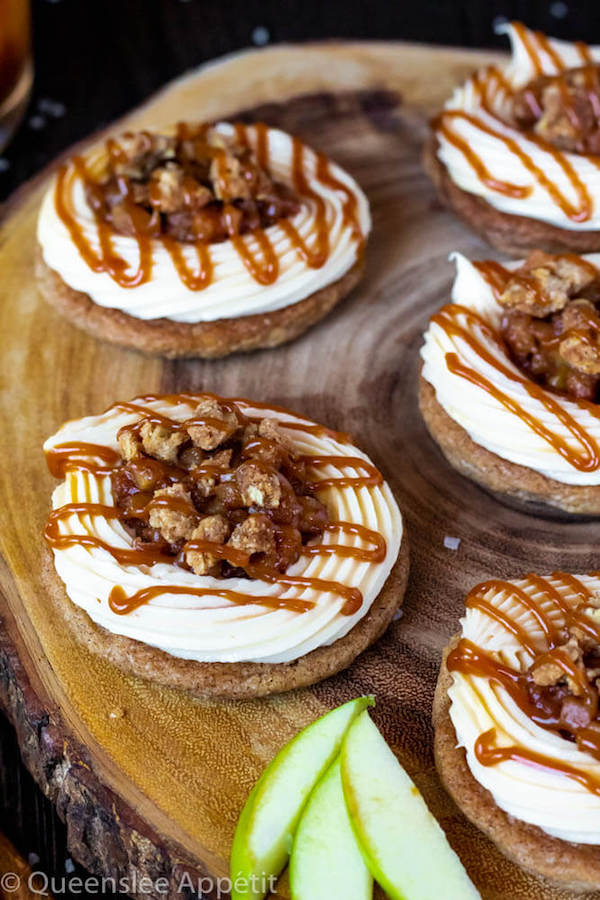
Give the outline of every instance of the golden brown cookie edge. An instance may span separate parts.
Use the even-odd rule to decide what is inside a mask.
[[[350,270],[337,280],[297,303],[274,312],[208,322],[190,323],[175,322],[166,318],[142,320],[116,309],[100,307],[86,294],[72,289],[43,259],[39,245],[36,253],[35,270],[38,287],[43,298],[70,322],[95,338],[150,354],[156,354],[171,358],[219,358],[237,352],[274,347],[295,339],[323,318],[351,291],[361,278],[364,270],[364,252],[357,260]]]
[[[491,793],[476,780],[469,769],[464,748],[458,747],[456,733],[449,714],[450,700],[447,693],[453,679],[446,666],[446,657],[461,637],[455,634],[444,651],[434,697],[433,714],[435,764],[442,783],[464,815],[490,839],[506,857],[527,871],[555,886],[578,892],[587,892],[600,889],[600,848],[596,845],[575,844],[552,837],[537,827],[511,817],[496,805]]]
[[[587,253],[600,251],[600,231],[578,231],[561,228],[533,218],[501,212],[481,197],[464,191],[453,182],[445,166],[437,156],[438,140],[435,133],[431,133],[424,146],[423,163],[425,170],[435,185],[440,200],[471,228],[478,233],[493,247],[508,255],[518,258],[526,257],[531,250],[540,249],[550,253],[570,252]]]
[[[531,469],[505,460],[473,441],[464,428],[454,421],[437,401],[435,389],[421,374],[419,385],[419,406],[429,433],[441,450],[449,463],[457,472],[475,482],[501,499],[512,501],[522,510],[536,514],[549,507],[576,516],[600,516],[600,486],[572,485],[559,482]]]
[[[333,675],[349,666],[355,658],[379,638],[387,628],[403,601],[409,570],[409,554],[407,537],[404,532],[398,557],[381,591],[368,612],[345,636],[329,646],[320,647],[290,663],[209,663],[180,659],[140,641],[114,634],[93,622],[84,610],[74,604],[67,596],[62,582],[55,572],[52,553],[45,547],[42,566],[42,578],[52,604],[71,630],[76,640],[94,654],[102,656],[124,671],[168,687],[183,689],[202,699],[245,699],[270,695],[308,686]]]

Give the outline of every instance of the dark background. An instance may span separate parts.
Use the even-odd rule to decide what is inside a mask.
[[[503,18],[517,18],[554,36],[600,43],[600,3],[563,0],[516,2],[512,0],[410,0],[253,0],[92,0],[33,0],[35,76],[33,98],[18,135],[0,159],[0,200],[71,143],[127,111],[173,77],[212,58],[257,44],[330,38],[397,39],[479,47],[506,46],[506,38],[494,35],[494,23]]]
[[[451,2],[447,0],[306,0],[297,3],[290,0],[179,0],[33,0],[35,80],[31,103],[15,139],[0,157],[0,200],[5,197],[67,146],[127,111],[173,77],[219,55],[261,44],[331,38],[394,39],[478,47],[505,47],[507,39],[494,35],[494,24],[503,19],[519,19],[554,36],[600,44],[600,3],[575,3],[568,0],[516,2],[509,0]],[[13,731],[0,715],[0,829],[8,835],[25,857],[31,856],[33,867],[60,877],[71,871],[64,831],[53,810],[21,765]]]

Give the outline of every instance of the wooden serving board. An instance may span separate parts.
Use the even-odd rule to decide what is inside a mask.
[[[174,897],[183,872],[225,877],[235,822],[251,785],[277,750],[302,727],[333,706],[365,691],[377,694],[376,722],[426,797],[485,899],[563,898],[508,863],[482,835],[462,818],[441,787],[432,763],[431,704],[441,650],[457,626],[467,588],[488,576],[511,577],[529,570],[583,572],[597,564],[595,525],[537,519],[506,508],[452,472],[425,433],[416,402],[418,351],[428,316],[446,300],[453,273],[446,257],[454,248],[481,259],[491,252],[438,205],[419,161],[428,117],[474,66],[491,60],[489,54],[402,45],[366,43],[276,47],[231,57],[176,82],[125,121],[128,126],[159,126],[175,120],[221,117],[241,110],[296,133],[346,167],[367,191],[375,218],[364,282],[329,318],[291,346],[215,362],[171,362],[117,349],[84,336],[39,300],[32,274],[37,210],[48,172],[27,185],[6,205],[0,239],[0,357],[2,465],[0,471],[1,590],[0,679],[2,704],[15,725],[25,761],[68,825],[71,854],[93,872],[114,877],[166,877]],[[405,513],[412,556],[412,572],[402,618],[350,670],[308,690],[257,702],[207,703],[126,676],[77,645],[52,611],[41,575],[42,531],[53,486],[41,450],[42,441],[66,419],[100,411],[112,402],[144,392],[197,389],[274,401],[336,428],[350,431],[385,473]],[[457,552],[444,548],[445,535],[461,538]]]

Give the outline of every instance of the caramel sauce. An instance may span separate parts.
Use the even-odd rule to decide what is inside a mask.
[[[327,555],[333,555],[341,557],[349,557],[358,560],[378,563],[385,559],[387,548],[385,538],[378,532],[358,524],[342,521],[328,523],[325,527],[324,531],[340,531],[345,534],[356,535],[364,541],[374,544],[373,548],[360,548],[352,546],[336,544],[320,544],[303,547],[302,555],[306,556]]]
[[[496,734],[495,729],[491,729],[480,735],[475,744],[474,750],[476,758],[483,766],[491,766],[506,761],[515,761],[536,766],[545,770],[554,771],[579,783],[590,793],[600,796],[600,781],[587,773],[568,764],[553,759],[545,755],[517,746],[498,747],[495,743]]]
[[[49,515],[44,532],[44,537],[49,546],[53,549],[65,549],[75,546],[81,546],[91,549],[97,548],[105,550],[110,553],[117,562],[123,565],[150,566],[160,563],[173,563],[173,557],[163,553],[156,549],[128,548],[117,548],[97,537],[92,535],[60,533],[60,521],[74,515],[82,515],[99,516],[110,519],[121,519],[121,512],[117,507],[94,503],[81,502],[66,504],[56,509]]]
[[[575,442],[574,446],[565,438],[522,407],[520,403],[495,386],[487,377],[460,361],[457,354],[450,352],[446,354],[446,363],[449,371],[461,377],[485,391],[509,411],[519,418],[548,444],[575,469],[584,472],[595,472],[600,466],[600,449],[597,443],[582,425],[545,389],[528,378],[508,367],[484,346],[481,341],[459,322],[459,316],[465,316],[470,323],[477,326],[506,353],[501,338],[477,312],[458,304],[448,304],[430,319],[444,330],[449,337],[461,339],[487,364],[509,380],[522,386],[529,395],[544,406],[568,431]],[[600,418],[600,408],[595,404],[579,399],[570,399],[570,403],[587,411],[596,418]],[[499,264],[491,264],[492,280],[497,278]],[[481,271],[488,263],[479,263],[477,267]]]
[[[532,191],[531,187],[504,182],[492,176],[472,144],[455,134],[447,124],[449,120],[460,119],[467,121],[483,132],[501,141],[512,154],[520,160],[523,165],[567,217],[576,223],[585,222],[591,218],[593,206],[591,196],[572,165],[563,153],[538,136],[528,134],[528,139],[550,154],[568,178],[579,200],[579,204],[574,204],[519,145],[515,139],[490,126],[479,120],[476,116],[461,110],[446,110],[435,119],[432,127],[461,152],[474,170],[480,181],[492,190],[503,195],[519,199],[529,196]]]
[[[505,590],[508,583],[500,580],[490,580],[482,584],[468,595],[466,603],[467,608],[476,608],[481,610],[501,624],[516,637],[523,646],[535,657],[537,651],[535,644],[531,643],[527,631],[513,621],[503,612],[489,603],[484,598],[484,594],[490,590],[501,591]],[[512,598],[517,600],[537,621],[549,645],[553,647],[560,636],[550,618],[546,616],[535,601],[522,589],[510,583],[510,594]]]
[[[185,257],[181,244],[168,235],[162,235],[161,240],[162,244],[169,254],[178,275],[185,286],[192,291],[199,291],[205,289],[213,280],[213,264],[208,245],[198,241],[193,246],[197,255],[198,265],[195,271],[189,265]]]
[[[298,138],[293,137],[293,152],[292,173],[294,186],[298,194],[307,198],[314,204],[315,212],[315,231],[314,248],[309,248],[291,221],[282,219],[281,226],[286,233],[290,242],[294,246],[301,257],[311,268],[321,268],[329,256],[329,231],[326,216],[326,206],[324,200],[318,192],[312,189],[306,176],[304,161],[304,146]]]
[[[120,563],[126,565],[153,565],[160,562],[174,565],[174,557],[153,548],[117,548],[94,536],[60,533],[60,522],[72,515],[86,515],[123,520],[128,517],[119,507],[93,503],[80,502],[67,504],[53,511],[46,522],[45,539],[52,549],[63,549],[78,545],[106,550]],[[186,549],[209,553],[236,566],[244,567],[253,578],[286,587],[298,587],[337,595],[343,598],[342,615],[352,615],[360,609],[363,599],[360,590],[334,581],[305,576],[291,576],[252,562],[247,554],[234,548],[200,540],[188,542]],[[109,604],[114,613],[125,614],[148,602],[151,598],[166,593],[192,594],[196,596],[216,595],[240,604],[258,603],[273,608],[286,608],[302,613],[313,607],[315,603],[296,598],[258,597],[229,589],[218,590],[160,585],[139,591],[128,598],[119,586],[112,591]],[[108,476],[121,459],[118,453],[102,445],[70,442],[50,448],[46,455],[50,471],[57,477],[63,477],[67,471],[77,470]],[[319,544],[303,546],[300,553],[304,556],[332,555],[377,563],[384,560],[387,552],[386,541],[380,533],[357,523],[337,521],[326,524],[325,530],[353,536],[372,546],[366,547],[341,544]],[[140,401],[148,403],[160,399],[176,403],[186,398],[191,403],[205,395],[147,395],[136,400],[116,403],[111,408],[140,416],[135,428],[147,421],[173,429],[187,428],[195,424],[226,428],[220,420],[196,415],[180,422],[146,407]],[[336,486],[357,488],[381,484],[384,479],[373,465],[358,457],[341,456],[305,456],[300,458],[315,469],[329,464],[359,468],[368,474],[326,478],[315,483],[314,488]],[[187,514],[193,511],[185,498],[165,496],[150,500],[144,507],[135,510],[135,517],[147,519],[153,507],[166,507]],[[238,403],[255,408],[276,409],[264,404],[218,398],[221,404],[235,413],[240,423],[253,421],[238,408]],[[316,423],[282,422],[284,428],[291,427],[311,433],[327,433],[341,439],[345,437]],[[177,467],[152,459],[143,459],[143,465],[154,464],[161,467],[161,475],[177,474]],[[219,468],[207,463],[205,467],[213,473]],[[278,411],[289,414],[288,410],[278,407]]]
[[[95,250],[72,211],[69,202],[75,178],[80,178],[88,195],[94,196],[97,186],[82,157],[77,156],[59,169],[55,191],[55,209],[84,261],[95,272],[105,272],[122,288],[132,288],[151,280],[153,266],[152,241],[158,241],[168,253],[180,280],[190,291],[201,291],[213,283],[214,269],[209,242],[197,241],[189,244],[196,252],[197,266],[190,265],[183,250],[183,245],[168,235],[160,234],[160,218],[153,214],[149,222],[142,221],[137,205],[126,195],[124,201],[133,228],[138,250],[138,268],[131,272],[125,259],[120,256],[114,246],[114,238],[119,235],[102,218],[93,203],[91,208],[94,215],[99,241],[99,251]],[[282,218],[277,222],[302,260],[311,268],[321,268],[330,256],[329,232],[326,203],[320,194],[311,187],[306,169],[304,145],[293,137],[292,181],[300,198],[310,202],[315,211],[314,240],[310,247],[289,218]],[[279,258],[267,229],[259,227],[243,237],[236,233],[234,211],[226,206],[224,211],[231,243],[252,278],[261,285],[268,286],[276,281],[280,273]],[[341,194],[343,198],[342,209],[344,227],[350,226],[359,251],[363,249],[364,239],[359,221],[357,198],[351,190],[331,173],[328,158],[318,153],[314,176],[320,184]],[[260,167],[268,171],[270,164],[269,133],[264,122],[253,125],[256,138],[255,154]],[[181,139],[202,141],[208,126],[199,129],[179,122],[176,135]],[[122,152],[116,139],[106,141],[106,151],[110,161],[118,161]],[[241,123],[234,124],[237,141],[244,146],[250,147],[247,128]],[[219,150],[215,148],[215,156],[219,162]]]
[[[113,468],[120,460],[120,455],[109,447],[82,442],[70,442],[53,447],[46,452],[46,460],[50,473],[56,478],[63,478],[68,470],[73,467],[97,476],[109,475]],[[94,462],[94,457],[102,462]]]
[[[573,222],[581,223],[589,220],[593,213],[593,199],[569,159],[567,154],[539,136],[528,131],[527,138],[551,157],[564,173],[578,199],[577,204],[573,202],[517,142],[514,138],[480,120],[477,116],[462,110],[451,109],[442,111],[432,122],[432,128],[441,135],[463,155],[481,182],[494,192],[518,199],[528,197],[533,189],[529,186],[519,185],[496,179],[490,172],[472,143],[455,134],[449,124],[454,120],[467,121],[484,133],[502,142],[509,152],[513,154],[563,213]],[[536,76],[543,76],[544,70],[540,53],[545,53],[556,69],[559,76],[568,71],[546,36],[536,31],[533,37],[521,23],[512,23],[532,63]],[[475,73],[472,83],[484,111],[498,121],[498,116],[490,106],[487,89],[495,82],[500,85],[508,98],[512,98],[516,92],[498,68],[490,67],[483,73]],[[574,125],[579,125],[578,116],[570,97],[567,83],[564,78],[558,77],[557,82],[562,93],[565,108]],[[543,112],[533,91],[527,91],[525,98],[536,118]],[[580,42],[577,46],[584,65],[593,67],[593,61],[587,47]],[[592,104],[597,105],[591,79],[594,74],[590,71],[589,97]],[[579,154],[599,166],[600,159],[592,154]]]
[[[166,594],[201,596],[217,596],[239,605],[251,605],[255,604],[274,609],[287,609],[300,613],[306,612],[313,607],[314,603],[295,598],[283,598],[265,595],[261,596],[243,593],[225,588],[200,588],[188,586],[154,586],[142,589],[128,597],[123,589],[118,585],[113,588],[109,597],[109,607],[116,614],[125,615],[146,604],[154,598]]]
[[[310,489],[314,491],[330,487],[346,487],[350,486],[358,488],[364,486],[376,486],[383,483],[383,477],[377,468],[360,457],[328,455],[324,456],[317,456],[305,455],[300,457],[310,467],[316,469],[330,465],[341,467],[352,467],[363,470],[368,474],[361,476],[334,476],[322,479],[309,485]]]
[[[526,575],[524,587],[498,580],[490,581],[474,587],[467,599],[467,607],[481,610],[508,630],[539,665],[550,662],[559,666],[579,688],[579,698],[589,709],[593,719],[597,713],[598,694],[561,645],[568,637],[568,627],[575,625],[595,640],[600,641],[600,627],[582,610],[593,594],[580,579],[570,573],[558,572],[549,577],[568,587],[576,602],[570,602],[550,580],[534,574]],[[502,687],[521,711],[536,724],[555,733],[566,727],[551,710],[538,706],[530,696],[525,672],[510,667],[466,638],[462,638],[447,656],[447,671],[465,676],[483,678]],[[530,751],[520,746],[497,746],[496,732],[493,728],[479,736],[474,748],[476,757],[482,765],[489,766],[508,760],[513,760],[535,765],[558,772],[581,783],[589,791],[600,794],[600,782],[566,763]],[[530,612],[540,626],[544,638],[536,640],[507,614],[484,599],[490,589],[500,592],[504,591]],[[569,728],[578,748],[600,761],[600,731],[591,726]],[[548,614],[548,600],[560,613],[555,623]],[[541,597],[530,596],[528,589]]]

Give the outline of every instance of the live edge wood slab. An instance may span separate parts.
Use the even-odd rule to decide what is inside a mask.
[[[111,130],[222,116],[240,111],[291,130],[347,167],[368,193],[375,219],[364,281],[332,315],[291,346],[216,362],[170,362],[118,349],[81,334],[39,299],[33,277],[36,214],[48,172],[28,184],[6,205],[0,237],[0,437],[1,443],[0,490],[1,592],[0,671],[1,703],[16,728],[24,760],[67,824],[71,854],[94,873],[111,877],[165,879],[172,897],[203,874],[205,897],[218,896],[217,877],[226,876],[235,822],[249,789],[273,754],[304,725],[337,704],[365,691],[377,694],[376,722],[424,794],[485,899],[567,898],[569,894],[552,891],[510,864],[460,815],[439,784],[432,762],[431,706],[441,650],[456,629],[467,588],[488,576],[511,577],[529,570],[582,572],[598,564],[596,524],[547,521],[508,509],[451,471],[427,436],[417,408],[418,351],[427,317],[447,299],[452,270],[446,258],[454,248],[483,259],[490,251],[437,203],[419,162],[428,117],[474,66],[490,60],[490,55],[394,44],[366,43],[276,47],[229,58],[175,83]],[[145,392],[189,389],[264,398],[351,433],[382,469],[405,512],[412,557],[411,579],[402,618],[348,671],[309,690],[250,703],[207,703],[127,677],[77,645],[52,611],[42,576],[42,531],[53,486],[40,449],[43,441],[63,420],[102,410],[113,400]],[[444,548],[445,535],[461,538],[457,552]],[[146,896],[165,896],[163,882]],[[277,896],[288,896],[284,879]]]

